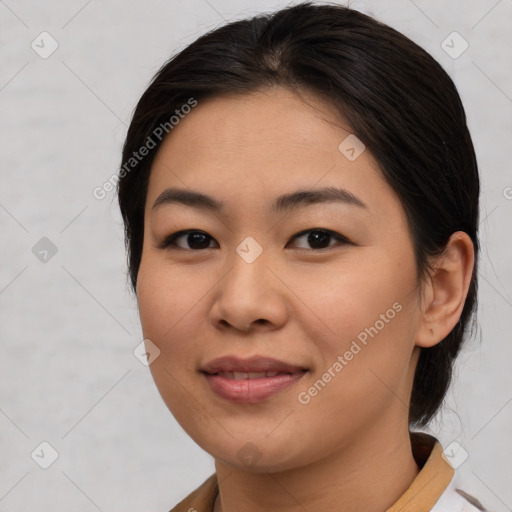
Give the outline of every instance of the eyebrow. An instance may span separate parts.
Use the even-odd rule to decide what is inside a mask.
[[[368,209],[365,203],[356,196],[344,188],[328,187],[314,189],[303,189],[282,195],[277,197],[272,205],[272,211],[276,213],[293,210],[312,204],[327,203],[341,203],[356,206],[364,209]],[[190,190],[175,188],[168,188],[159,195],[152,206],[152,211],[166,204],[181,204],[207,211],[222,212],[224,208],[225,203],[209,195]]]

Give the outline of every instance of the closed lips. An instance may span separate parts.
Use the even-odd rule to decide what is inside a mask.
[[[213,374],[225,378],[237,380],[252,379],[256,379],[274,377],[281,374],[284,375],[289,375],[289,372],[272,371],[254,372],[240,372],[224,371]]]
[[[234,356],[225,356],[211,361],[201,368],[201,372],[211,375],[216,375],[237,380],[274,377],[280,374],[294,374],[306,372],[307,370],[299,366],[293,365],[267,357],[255,357],[244,359]]]
[[[215,394],[222,399],[237,404],[242,403],[253,404],[267,400],[289,387],[302,378],[307,371],[306,369],[267,357],[255,356],[243,359],[237,356],[225,356],[211,361],[200,369],[206,379],[207,383]]]

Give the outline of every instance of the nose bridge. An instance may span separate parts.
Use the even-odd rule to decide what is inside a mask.
[[[262,245],[253,236],[247,236],[235,247],[234,252],[229,259],[231,268],[229,281],[241,282],[243,288],[251,287],[255,284],[262,284],[262,282],[268,261],[267,252]]]
[[[274,278],[268,268],[270,251],[266,251],[262,244],[257,241],[255,237],[247,236],[234,248],[233,252],[227,260],[228,272],[219,284],[220,288],[212,312],[216,326],[228,324],[240,330],[245,330],[264,321],[272,326],[281,325],[285,320],[287,307],[277,296],[273,294],[271,288],[277,285],[278,281],[273,282]]]
[[[235,250],[236,253],[239,258],[248,265],[252,265],[258,260],[260,260],[260,265],[263,258],[261,258],[264,251],[263,245],[258,242],[253,236],[246,236],[237,246]]]

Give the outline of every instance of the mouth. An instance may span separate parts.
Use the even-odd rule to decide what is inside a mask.
[[[216,375],[224,378],[236,380],[243,380],[247,379],[251,380],[256,379],[269,378],[274,377],[280,375],[291,375],[296,372],[269,371],[254,372],[232,371],[224,371],[211,374],[209,375]]]
[[[200,370],[210,375],[223,373],[228,374],[238,374],[238,379],[253,378],[261,378],[267,376],[271,377],[281,373],[296,373],[308,370],[307,368],[297,365],[290,364],[273,358],[257,356],[245,359],[234,356],[225,356],[211,361],[202,367]]]
[[[216,359],[206,364],[200,371],[205,377],[212,391],[218,396],[228,401],[238,403],[255,403],[265,401],[295,383],[310,370],[301,366],[287,363],[275,359],[263,357],[255,357],[247,359],[243,359],[233,356]]]

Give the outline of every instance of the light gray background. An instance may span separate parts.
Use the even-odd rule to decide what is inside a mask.
[[[167,511],[214,471],[212,459],[188,438],[165,408],[148,370],[131,352],[142,340],[135,301],[126,284],[122,226],[113,192],[100,202],[91,192],[117,171],[121,147],[133,108],[154,73],[169,56],[202,33],[227,21],[287,5],[284,1],[227,0],[75,1],[47,2],[0,0],[0,227],[0,334],[2,343],[0,413],[1,444],[0,473],[0,511],[26,511],[32,508],[45,511]],[[479,321],[482,341],[471,341],[461,356],[447,406],[431,428],[445,448],[455,440],[468,452],[468,459],[456,470],[468,480],[467,489],[493,511],[512,510],[511,461],[512,388],[510,384],[512,283],[511,260],[512,176],[510,172],[512,93],[511,73],[512,35],[512,0],[377,0],[352,4],[403,32],[430,52],[453,77],[465,105],[481,169],[482,187],[481,258]],[[48,469],[41,469],[30,455],[44,440],[50,443],[60,456]],[[45,30],[60,44],[50,58],[42,59],[30,45]],[[470,44],[468,50],[454,60],[440,45],[455,30]],[[45,263],[36,258],[31,248],[44,236],[56,245],[58,252]]]

